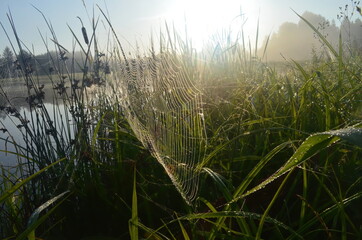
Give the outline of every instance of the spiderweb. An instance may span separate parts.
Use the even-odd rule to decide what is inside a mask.
[[[206,141],[203,112],[200,92],[191,81],[181,61],[175,54],[163,53],[149,57],[139,57],[119,64],[114,74],[118,84],[118,91],[125,116],[136,136],[164,168],[175,186],[185,200],[190,204],[196,196],[198,190],[199,172],[197,165],[204,156]]]

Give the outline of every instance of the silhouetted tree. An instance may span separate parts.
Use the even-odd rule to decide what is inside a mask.
[[[8,78],[13,76],[14,72],[14,64],[13,66],[14,59],[14,55],[10,48],[9,47],[5,47],[5,48],[2,55],[0,67],[1,68],[0,73],[2,78]]]

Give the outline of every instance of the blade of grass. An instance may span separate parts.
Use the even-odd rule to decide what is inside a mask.
[[[321,32],[315,27],[306,19],[300,15],[295,11],[292,8],[292,11],[308,25],[318,36],[321,40],[328,48],[331,52],[336,58],[336,59],[340,59],[340,57],[336,50],[333,47]]]
[[[138,238],[138,216],[137,199],[136,180],[136,166],[134,169],[133,194],[132,192],[132,217],[129,222],[129,224],[130,238],[133,240],[137,240]]]
[[[242,211],[220,211],[222,212],[217,212],[199,213],[187,215],[179,218],[181,220],[185,219],[190,220],[200,219],[219,218],[223,218],[227,217],[234,218],[246,218],[256,220],[262,219],[262,215],[255,213],[248,212]],[[283,228],[284,229],[292,233],[291,237],[292,236],[296,239],[305,239],[290,227],[279,221],[273,218],[265,216],[265,222],[271,223]]]
[[[178,218],[178,222],[182,232],[182,234],[184,238],[184,240],[190,240],[190,237],[189,237],[187,232],[180,220]]]
[[[67,159],[65,158],[63,158],[49,165],[33,174],[29,177],[18,183],[10,189],[6,190],[6,192],[1,195],[0,198],[0,203],[4,201],[5,199],[9,197],[21,187],[39,175],[55,165]]]
[[[362,146],[362,129],[355,127],[348,128],[332,131],[315,134],[307,138],[292,156],[280,169],[267,179],[257,186],[246,192],[246,193],[239,196],[235,196],[234,198],[230,203],[234,202],[251,194],[252,193],[257,191],[292,169],[308,159],[323,149],[338,141],[342,139],[347,141],[358,146]]]
[[[279,194],[289,178],[289,177],[293,171],[290,171],[278,188],[271,201],[268,205],[267,209],[264,212],[260,220],[258,228],[255,239],[258,240],[262,239],[261,238],[262,230],[263,230],[263,226],[267,216],[268,215],[271,208],[275,202]]]
[[[35,240],[36,238],[35,231],[38,226],[49,216],[52,211],[47,213],[45,218],[38,220],[40,213],[46,209],[55,202],[59,200],[61,198],[66,194],[70,192],[68,191],[66,191],[54,197],[43,204],[36,209],[32,214],[29,219],[27,226],[27,230],[16,239],[22,239],[25,234],[28,233],[27,236],[28,236],[28,240]],[[51,209],[54,210],[55,208]]]

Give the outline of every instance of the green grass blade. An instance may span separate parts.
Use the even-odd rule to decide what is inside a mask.
[[[275,202],[279,194],[286,183],[289,177],[292,172],[293,171],[290,171],[278,188],[271,201],[268,205],[267,209],[264,212],[260,220],[255,240],[260,240],[261,238],[262,231],[263,229],[264,223],[268,214],[269,214],[271,208]]]
[[[233,218],[247,218],[253,220],[259,220],[263,216],[257,213],[254,213],[242,211],[219,211],[221,212],[217,212],[199,213],[187,215],[179,218],[179,220],[195,220],[199,219],[220,218],[226,218],[224,217]],[[273,218],[269,217],[265,217],[265,222],[271,223],[283,228],[288,231],[291,232],[294,239],[302,239],[304,238],[300,235],[290,227],[279,221]]]
[[[355,127],[352,127],[348,128],[337,130],[326,132],[325,133],[325,134],[329,134],[335,136],[336,136],[348,142],[357,146],[362,147],[362,128]]]
[[[55,202],[59,200],[58,199],[62,198],[65,194],[69,193],[69,191],[67,191],[60,194],[49,200],[36,209],[29,218],[27,231],[30,231],[28,235],[28,240],[35,240],[35,232],[36,228],[40,225],[42,221],[38,221],[39,216],[42,211],[46,209]]]
[[[227,201],[230,201],[232,198],[231,194],[227,185],[225,184],[226,180],[222,176],[208,168],[203,168],[204,171],[212,178],[223,194]]]
[[[348,128],[332,131],[320,133],[312,135],[306,139],[287,162],[276,172],[270,177],[257,186],[248,191],[240,196],[234,198],[231,202],[234,202],[252,193],[257,191],[292,169],[308,159],[317,153],[321,150],[342,139],[347,141],[358,146],[362,147],[362,129],[355,127]]]
[[[130,238],[133,240],[137,240],[138,238],[138,216],[137,199],[136,180],[136,167],[134,170],[133,193],[132,194],[132,218],[130,219],[129,224]]]
[[[339,56],[337,52],[329,42],[317,28],[315,27],[306,19],[293,10],[294,13],[300,18],[316,33],[320,39],[328,48],[334,56],[338,59],[339,59]]]
[[[342,200],[344,201],[335,203],[329,207],[319,214],[319,217],[316,216],[304,224],[303,225],[298,231],[298,234],[302,234],[305,233],[306,230],[311,228],[312,225],[319,221],[319,218],[322,218],[329,214],[331,214],[335,211],[339,209],[342,204],[345,208],[346,207],[352,202],[357,200],[361,201],[360,200],[362,197],[362,192],[359,192],[355,194]],[[291,240],[295,238],[291,237],[293,236],[289,237],[288,236],[287,240]]]
[[[160,233],[155,232],[153,229],[151,229],[148,227],[139,222],[138,221],[138,225],[140,229],[144,231],[146,236],[147,236],[147,239],[157,240],[168,239],[168,238]]]
[[[4,200],[10,196],[15,192],[21,187],[45,171],[57,164],[67,159],[65,158],[63,158],[53,163],[38,171],[29,177],[25,179],[6,191],[0,197],[0,203],[4,201]]]
[[[297,61],[293,60],[291,61],[296,65],[298,69],[302,74],[305,80],[307,81],[311,78],[310,77],[306,71]]]
[[[244,192],[252,181],[263,168],[274,156],[287,146],[290,145],[290,142],[286,142],[281,144],[276,147],[271,151],[261,160],[258,163],[253,169],[253,170],[249,172],[249,173],[243,182],[242,182],[234,193],[234,198]]]
[[[326,147],[339,140],[338,138],[331,138],[330,135],[323,135],[321,136],[317,135],[313,135],[306,140],[297,150],[293,155],[286,163],[286,164],[271,176],[260,184],[245,193],[240,196],[234,198],[233,202],[245,197],[263,188],[267,185],[275,180],[293,168],[309,158],[314,155],[322,149]]]
[[[98,121],[96,126],[95,127],[92,138],[91,144],[93,153],[95,152],[96,148],[97,137],[99,132],[99,130],[102,124],[104,117],[106,114],[105,112]]]
[[[35,231],[37,227],[41,224],[53,213],[55,209],[67,199],[70,195],[69,195],[64,198],[40,218],[38,219],[39,215],[43,210],[47,208],[52,204],[57,201],[69,192],[69,190],[58,195],[45,203],[35,210],[29,219],[27,229],[21,234],[16,238],[16,240],[20,240],[24,239],[28,236],[28,240],[35,240]]]
[[[183,237],[184,237],[184,240],[190,240],[190,237],[189,237],[187,232],[180,220],[178,220],[179,225],[181,229]]]
[[[211,204],[213,203],[211,203],[207,200],[201,197],[199,197],[198,200],[202,202],[213,212],[217,212],[216,208]]]

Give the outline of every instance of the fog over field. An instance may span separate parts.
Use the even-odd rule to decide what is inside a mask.
[[[312,51],[319,53],[325,49],[323,44],[314,32],[302,19],[298,23],[284,22],[279,28],[277,32],[271,35],[267,46],[266,55],[267,59],[271,61],[279,61],[284,59],[284,58],[296,60],[306,60],[312,58]],[[351,22],[342,20],[338,27],[335,21],[331,21],[320,15],[310,12],[306,12],[301,16],[306,19],[317,28],[336,49],[338,48],[339,36],[340,32],[345,46],[351,45],[351,47],[362,51],[362,22],[360,17]],[[268,40],[266,39],[263,43],[264,47]],[[262,53],[263,49],[259,52]]]

